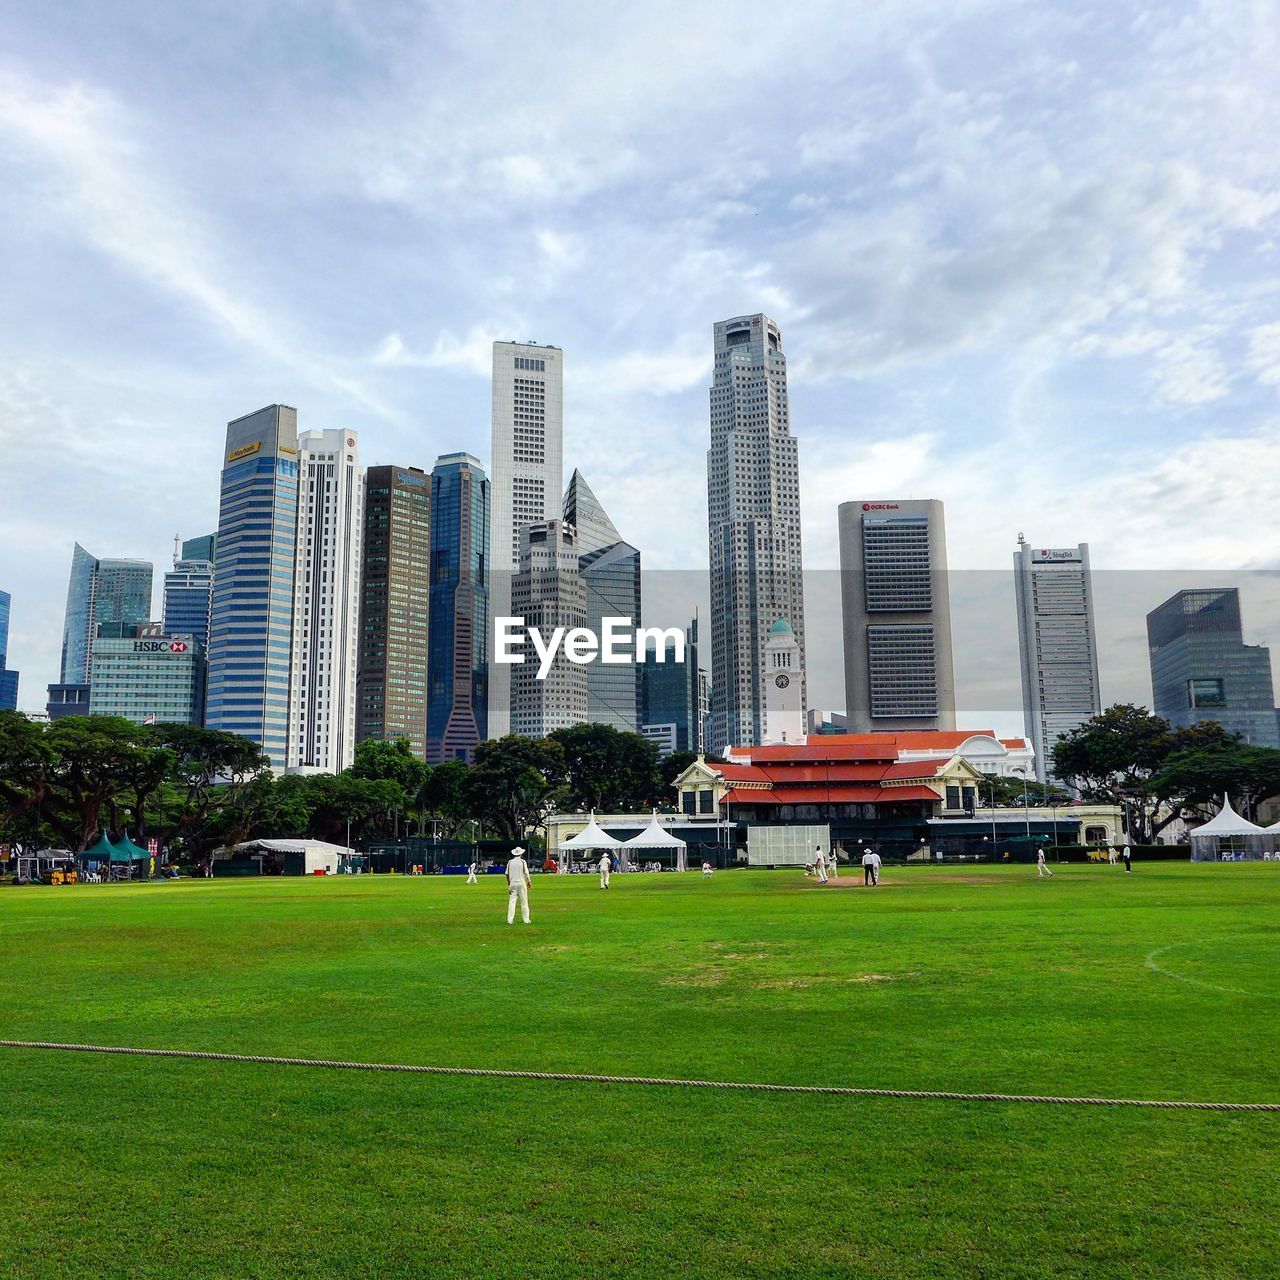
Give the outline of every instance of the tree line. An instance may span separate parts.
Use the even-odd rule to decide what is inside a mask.
[[[695,757],[682,751],[659,760],[656,745],[642,736],[599,724],[575,725],[539,741],[514,735],[480,744],[471,764],[457,760],[429,766],[414,756],[407,741],[359,743],[352,766],[338,775],[274,775],[259,745],[233,734],[182,724],[137,725],[116,717],[68,717],[46,724],[15,712],[0,712],[0,841],[81,850],[94,844],[102,831],[143,841],[153,837],[177,856],[198,860],[217,847],[253,839],[307,837],[339,843],[390,839],[408,833],[518,841],[555,810],[631,812],[675,807],[671,784]]]

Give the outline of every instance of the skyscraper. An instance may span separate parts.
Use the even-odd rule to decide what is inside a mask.
[[[356,741],[405,739],[419,758],[426,759],[431,498],[429,474],[416,467],[375,466],[366,470],[363,529]]]
[[[1146,618],[1155,712],[1176,728],[1213,720],[1254,746],[1280,747],[1269,648],[1243,644],[1239,590],[1233,587],[1180,591],[1148,614]]]
[[[62,684],[81,685],[89,683],[92,669],[92,642],[101,623],[135,626],[150,621],[153,565],[148,561],[95,558],[77,543],[74,547],[65,614],[61,666]]]
[[[667,642],[659,662],[656,645],[647,648],[642,670],[642,698],[641,731],[657,740],[670,743],[670,750],[699,751],[704,749],[703,730],[707,707],[705,673],[698,668],[698,620],[695,616],[686,630],[684,663],[675,662],[675,642]]]
[[[173,568],[165,573],[163,587],[163,626],[165,634],[194,636],[197,640],[202,652],[207,648],[214,568],[211,560],[183,555],[175,558]],[[196,539],[183,546],[207,544],[211,539]]]
[[[522,617],[527,628],[537,628],[546,638],[558,627],[569,629],[586,625],[586,591],[580,572],[576,530],[560,521],[551,520],[523,528],[520,561],[512,586],[513,616]],[[539,658],[531,643],[526,642],[521,650],[524,662],[503,668],[511,673],[511,732],[531,737],[542,738],[554,730],[580,723],[587,720],[587,666],[568,661],[562,646],[543,678],[539,678]]]
[[[470,760],[477,744],[488,737],[489,625],[489,541],[491,526],[490,484],[477,459],[464,452],[440,456],[431,474],[430,593],[427,742],[428,758],[432,763],[456,759]]]
[[[625,618],[633,631],[641,622],[641,553],[623,539],[578,470],[574,470],[563,499],[564,522],[576,529],[580,559],[579,568],[585,589],[587,627],[600,637],[605,617]],[[641,718],[641,664],[606,664],[596,661],[587,666],[587,720],[594,723],[607,723],[622,731],[636,732]]]
[[[1074,548],[1033,548],[1020,537],[1014,560],[1025,728],[1034,750],[1038,780],[1047,781],[1051,771],[1053,746],[1059,739],[1091,717],[1100,714],[1101,706],[1088,545],[1083,543]]]
[[[492,485],[491,598],[494,616],[510,615],[512,577],[518,568],[522,529],[532,524],[559,518],[562,477],[563,398],[563,357],[558,347],[502,341],[493,344],[491,464]],[[489,686],[489,732],[499,738],[509,730],[511,667],[495,666]]]
[[[0,591],[0,710],[16,710],[19,678],[19,673],[7,667],[11,598],[8,592]]]
[[[354,761],[362,518],[362,485],[356,432],[320,429],[299,434],[296,540],[287,765],[339,773]]]
[[[934,499],[844,503],[838,508],[846,704],[849,731],[955,729],[954,681],[943,503]]]
[[[712,662],[712,750],[761,743],[764,724],[764,652],[771,626],[779,617],[788,619],[804,656],[804,611],[797,441],[791,436],[786,366],[780,330],[769,317],[757,313],[714,324],[714,368],[710,399],[711,444],[707,456]]]
[[[209,728],[237,733],[261,744],[273,766],[284,766],[287,759],[298,493],[298,441],[296,409],[282,405],[272,405],[228,423],[221,491],[210,629],[206,723]]]
[[[126,626],[122,624],[104,624],[93,644],[94,673],[90,689],[88,714],[125,717],[137,724],[158,723],[201,724],[205,684],[205,659],[202,645],[194,636],[169,634],[161,625]]]
[[[213,564],[216,559],[217,532],[186,540],[181,543],[181,553],[178,559],[203,561]]]

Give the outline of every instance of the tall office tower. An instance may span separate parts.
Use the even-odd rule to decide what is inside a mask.
[[[463,452],[439,456],[431,475],[430,600],[427,737],[428,760],[433,763],[458,759],[470,761],[477,745],[488,737],[489,667],[491,490],[489,481],[476,458]]]
[[[883,730],[955,730],[954,676],[943,504],[937,499],[842,503],[838,510],[847,720],[851,734]]]
[[[365,477],[357,687],[356,740],[407,740],[416,757],[426,760],[430,528],[430,476],[418,467],[375,466],[368,469]]]
[[[216,559],[217,536],[216,532],[185,540],[181,544],[181,553],[178,559],[203,561],[213,564]]]
[[[127,626],[123,624],[102,624],[93,644],[94,668],[88,711],[90,715],[121,716],[137,724],[172,723],[198,725],[202,722],[205,685],[205,658],[202,644],[193,635],[169,634],[162,625]]]
[[[90,683],[92,668],[92,643],[100,623],[144,624],[151,618],[152,564],[144,560],[97,559],[77,543],[74,547],[65,614],[61,666],[61,682],[72,686]]]
[[[750,745],[762,742],[765,682],[764,653],[771,625],[777,618],[789,618],[803,658],[805,640],[797,442],[791,434],[785,358],[779,326],[761,313],[714,324],[714,368],[710,399],[711,446],[707,454],[713,714],[712,749],[720,752],[730,745]]]
[[[524,527],[519,566],[512,583],[512,616],[523,617],[525,627],[538,629],[544,637],[550,637],[557,627],[568,629],[586,626],[586,590],[580,572],[576,531],[558,519]],[[539,739],[552,731],[587,721],[587,666],[569,662],[562,646],[543,678],[539,678],[540,661],[531,641],[514,650],[524,658],[523,663],[505,667],[511,674],[511,732]]]
[[[1054,743],[1101,710],[1098,664],[1088,546],[1083,543],[1074,548],[1033,548],[1020,537],[1014,560],[1025,728],[1035,754],[1037,778],[1044,783],[1050,777]]]
[[[491,576],[490,591],[494,617],[511,615],[512,579],[518,568],[523,528],[560,517],[563,421],[563,358],[560,348],[500,340],[493,345],[491,462],[492,488]],[[490,674],[488,724],[490,737],[501,737],[510,730],[511,668],[498,664]]]
[[[298,491],[287,766],[315,769],[336,774],[354,763],[363,491],[356,432],[322,429],[298,434]]]
[[[11,601],[9,592],[0,591],[0,710],[15,710],[17,705],[19,673],[7,667],[7,658]]]
[[[664,745],[670,751],[701,751],[703,747],[703,722],[708,709],[706,705],[706,679],[698,664],[697,617],[687,627],[684,663],[675,662],[675,642],[667,642],[659,662],[656,644],[647,649],[642,669],[642,703],[641,732]]]
[[[1181,590],[1146,616],[1155,712],[1176,728],[1213,720],[1254,746],[1280,747],[1269,648],[1243,644],[1239,591],[1235,588]]]
[[[579,568],[586,591],[587,627],[600,637],[605,617],[625,618],[631,631],[641,624],[641,552],[623,540],[580,472],[575,469],[563,498],[564,522],[576,529],[580,557]],[[636,732],[641,718],[642,664],[606,664],[596,661],[587,666],[588,722],[609,724],[622,731]]]
[[[214,570],[212,561],[176,553],[173,568],[165,574],[163,586],[163,626],[166,634],[194,636],[198,641],[202,652],[207,648]],[[198,539],[183,545],[201,544],[206,543],[206,539]]]
[[[221,489],[209,646],[205,723],[208,728],[237,733],[259,743],[274,766],[284,766],[287,758],[298,492],[297,410],[284,405],[272,405],[228,423]]]

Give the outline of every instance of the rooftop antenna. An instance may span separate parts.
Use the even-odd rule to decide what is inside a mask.
[[[180,553],[180,535],[175,532],[174,539],[174,543],[173,562],[176,567],[181,558]]]

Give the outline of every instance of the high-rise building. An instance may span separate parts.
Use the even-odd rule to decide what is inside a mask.
[[[415,467],[375,466],[366,470],[363,526],[356,740],[407,740],[415,756],[426,760],[431,479],[425,471]]]
[[[522,530],[533,524],[560,518],[563,422],[563,358],[560,348],[501,340],[493,344],[491,464],[492,523],[491,540],[491,602],[494,616],[510,616],[512,579],[519,566]],[[491,737],[503,736],[510,726],[510,667],[497,665],[490,674],[488,723]]]
[[[206,726],[236,733],[259,743],[274,766],[284,766],[287,758],[298,494],[298,438],[296,409],[282,405],[272,405],[228,423],[221,490],[209,642]]]
[[[354,763],[363,487],[356,432],[340,430],[303,431],[298,437],[298,482],[287,766],[338,773]]]
[[[579,471],[575,469],[563,498],[563,521],[576,530],[580,557],[580,572],[586,592],[587,627],[601,637],[604,618],[625,618],[630,631],[641,625],[641,552],[623,539]],[[607,664],[597,661],[587,665],[588,722],[609,724],[622,731],[636,732],[641,719],[641,686],[643,671],[642,664]]]
[[[205,677],[204,648],[194,636],[168,634],[162,625],[126,626],[122,624],[102,624],[93,645],[93,673],[87,714],[124,717],[137,724],[174,723],[199,725],[202,721]]]
[[[642,669],[642,693],[641,732],[659,742],[670,742],[669,751],[702,751],[704,747],[704,721],[709,709],[707,705],[706,673],[698,667],[698,620],[695,616],[686,630],[684,663],[676,662],[676,646],[671,640],[665,644],[660,662],[656,645],[647,648]]]
[[[214,566],[211,560],[180,555],[175,557],[173,568],[165,574],[163,585],[163,626],[166,634],[194,636],[199,643],[202,653],[207,647],[213,585]],[[207,546],[208,539],[196,539],[183,545]]]
[[[65,614],[61,664],[61,684],[82,685],[90,682],[92,670],[92,645],[99,623],[119,623],[131,626],[142,625],[151,618],[153,564],[142,560],[100,559],[93,556],[77,543],[74,547]]]
[[[0,591],[0,710],[16,710],[19,679],[19,673],[7,667],[11,598],[8,592]]]
[[[712,669],[712,750],[721,751],[729,745],[760,744],[764,728],[765,650],[771,625],[778,617],[790,620],[803,659],[805,637],[797,441],[791,434],[786,366],[779,327],[769,317],[755,313],[714,324],[714,368],[710,399],[710,448],[707,455]]]
[[[854,734],[882,730],[954,730],[955,696],[943,503],[934,499],[842,503],[838,510],[846,702],[849,731]]]
[[[1038,780],[1046,783],[1052,771],[1052,750],[1057,741],[1101,710],[1097,650],[1088,545],[1083,543],[1073,548],[1033,548],[1020,537],[1014,559],[1025,730],[1033,745]]]
[[[1269,648],[1243,643],[1239,590],[1233,587],[1179,591],[1146,616],[1155,713],[1177,728],[1212,720],[1254,746],[1280,747]]]
[[[470,760],[476,746],[488,737],[489,700],[489,568],[491,520],[491,485],[477,459],[463,452],[440,456],[431,473],[430,598],[427,741],[428,760],[434,763],[455,759]]]
[[[519,568],[512,582],[512,615],[523,618],[525,627],[538,629],[544,637],[550,637],[557,627],[568,629],[586,626],[586,592],[580,571],[576,530],[561,521],[553,520],[527,526],[522,530]],[[587,667],[569,660],[562,645],[543,676],[539,679],[540,661],[531,641],[515,650],[525,661],[505,667],[511,674],[511,732],[540,739],[552,731],[587,721]]]
[[[216,561],[217,532],[186,540],[181,543],[181,552],[177,559],[203,561],[211,564]]]

